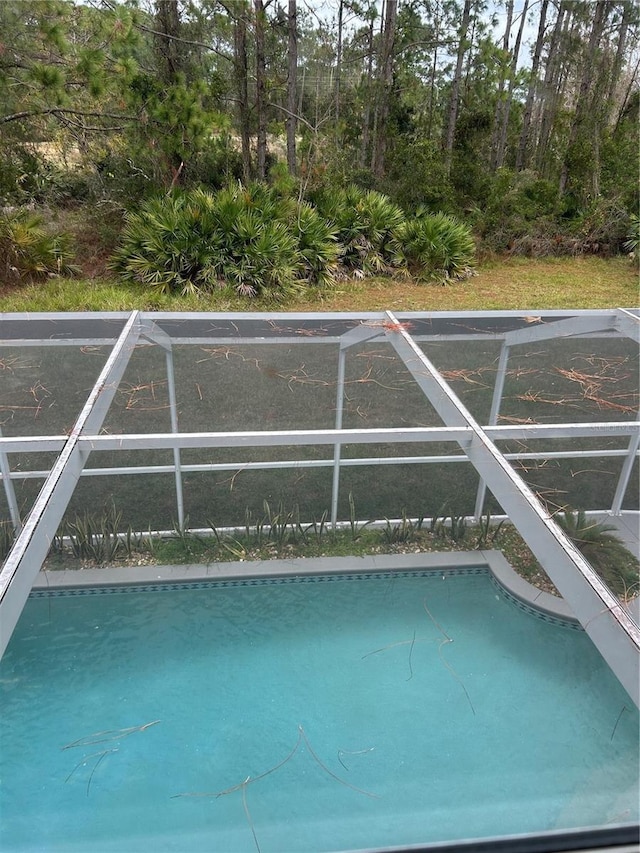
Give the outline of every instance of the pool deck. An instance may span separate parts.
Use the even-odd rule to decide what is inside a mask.
[[[613,515],[609,513],[603,513],[594,517],[599,521],[614,526],[618,535],[627,549],[640,560],[640,512],[635,512],[627,511],[619,515]]]
[[[565,600],[545,592],[530,584],[516,573],[501,552],[493,550],[477,550],[468,552],[450,552],[374,555],[360,557],[320,558],[293,558],[289,560],[268,560],[179,565],[149,565],[40,572],[32,588],[39,591],[90,586],[97,587],[196,582],[231,579],[250,579],[310,575],[330,575],[398,571],[415,571],[452,572],[457,569],[486,568],[501,587],[518,601],[548,616],[574,623],[578,622]]]
[[[598,521],[614,526],[617,534],[625,546],[634,556],[640,560],[640,512],[626,511],[619,515],[613,515],[609,513],[603,513],[595,517]],[[636,596],[627,604],[627,608],[635,622],[640,625],[640,596]]]

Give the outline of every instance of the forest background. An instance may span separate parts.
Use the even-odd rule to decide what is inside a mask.
[[[115,250],[119,255],[117,273],[155,287],[159,277],[128,263],[158,222],[175,241],[184,200],[201,191],[212,198],[225,188],[254,187],[243,197],[264,215],[248,238],[266,255],[280,253],[305,283],[325,283],[338,269],[358,276],[412,270],[408,231],[378,227],[375,223],[445,214],[463,242],[472,231],[481,257],[502,253],[530,256],[589,255],[609,256],[638,249],[638,224],[640,9],[632,0],[416,0],[322,4],[201,0],[94,0],[84,3],[9,0],[0,4],[0,256],[6,285],[33,275],[72,272],[70,237],[74,237],[85,275],[102,275]],[[328,233],[307,213],[309,250],[328,251],[321,270],[306,258],[301,268],[298,232],[295,254],[280,232],[264,230],[271,221],[291,214],[283,198],[321,211]],[[160,261],[174,270],[164,289],[225,285],[221,271],[203,274],[202,246],[175,245]],[[260,292],[244,271],[254,260],[242,253],[236,291],[250,295]],[[374,250],[374,262],[345,264],[350,242],[351,259]],[[345,217],[344,208],[360,210],[366,221]],[[189,256],[189,276],[174,271]],[[190,215],[203,218],[202,195]],[[341,247],[331,255],[326,237]],[[131,238],[132,221],[138,229],[135,246]],[[261,195],[255,181],[270,186]],[[472,267],[463,256],[460,270]]]

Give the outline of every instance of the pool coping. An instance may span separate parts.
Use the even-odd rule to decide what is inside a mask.
[[[153,565],[41,571],[37,577],[32,589],[39,592],[90,587],[134,586],[239,579],[261,579],[309,575],[351,575],[361,573],[405,571],[442,571],[451,572],[457,569],[486,568],[496,583],[510,596],[520,603],[550,617],[577,624],[578,620],[565,600],[537,588],[518,575],[499,550],[477,550],[457,552],[420,552],[408,554],[383,554],[347,557],[294,558],[288,559],[224,562],[203,564]]]

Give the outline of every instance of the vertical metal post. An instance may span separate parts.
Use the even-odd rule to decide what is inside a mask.
[[[22,524],[18,505],[12,480],[10,474],[10,466],[7,453],[0,449],[0,472],[2,475],[5,493],[9,509],[12,524],[16,533],[21,530]],[[2,437],[2,431],[0,427],[0,437]]]
[[[624,461],[612,503],[611,512],[614,515],[620,515],[622,504],[629,482],[638,449],[640,448],[640,434],[631,437],[629,444],[627,456]]]
[[[510,348],[508,344],[503,342],[498,365],[497,372],[488,424],[493,426],[497,424],[504,387]],[[485,481],[481,479],[478,488],[474,512],[474,517],[478,520],[481,518],[483,510],[486,493],[486,485]]]
[[[339,492],[341,444],[337,441],[334,446],[333,478],[332,491],[331,514],[331,526],[335,530],[337,522],[337,516]],[[346,349],[341,346],[339,354],[336,409],[335,428],[342,429],[343,404],[346,354]]]
[[[167,371],[168,387],[168,392],[170,407],[171,429],[173,433],[178,433],[178,416],[175,386],[175,376],[173,360],[173,354],[171,349],[166,349],[165,354]],[[174,468],[174,472],[178,519],[180,530],[184,529],[185,518],[184,511],[183,488],[180,450],[177,446],[173,448]]]

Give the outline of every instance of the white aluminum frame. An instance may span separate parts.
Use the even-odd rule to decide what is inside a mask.
[[[601,312],[545,312],[544,317],[526,318],[529,324],[516,330],[489,332],[473,328],[474,319],[524,319],[515,312],[468,313],[401,313],[273,315],[255,314],[153,314],[135,311],[128,314],[0,315],[0,347],[111,345],[111,352],[69,436],[6,437],[0,432],[0,474],[17,538],[0,574],[0,655],[4,651],[80,477],[151,473],[174,473],[178,523],[185,525],[182,485],[183,473],[194,471],[312,467],[333,467],[331,522],[336,526],[341,469],[355,465],[449,462],[471,462],[481,476],[474,516],[481,516],[487,486],[500,503],[636,704],[640,695],[640,629],[510,465],[515,459],[545,459],[581,456],[615,456],[625,458],[609,513],[619,515],[640,445],[640,422],[504,426],[497,424],[510,352],[513,346],[560,337],[628,337],[640,343],[640,319],[636,311],[618,309]],[[321,430],[179,433],[172,345],[308,342],[339,344],[335,429]],[[376,338],[390,343],[445,425],[426,428],[347,430],[342,428],[346,355],[351,346]],[[171,433],[100,435],[100,429],[135,346],[141,343],[164,349],[168,384]],[[499,340],[502,345],[488,426],[479,425],[416,343],[433,340]],[[182,448],[299,446],[326,445],[333,448],[332,459],[185,465],[181,460]],[[594,436],[629,436],[627,449],[611,450],[500,453],[495,440]],[[461,453],[444,456],[341,458],[342,444],[411,443],[456,442]],[[90,453],[103,450],[172,449],[173,466],[86,467]],[[9,454],[37,451],[57,452],[59,456],[50,471],[10,471]],[[351,321],[352,327],[342,335],[299,337],[288,334],[298,321]],[[42,477],[45,482],[27,518],[21,520],[13,486],[14,479]],[[216,336],[214,332],[240,321],[268,319],[280,333],[270,337]],[[67,328],[89,320],[117,321],[121,329],[118,337],[65,336]],[[161,328],[162,321],[178,322],[188,330],[190,323],[211,320],[211,336],[170,335]],[[469,333],[411,334],[411,321],[466,327]],[[30,337],[27,330],[34,319],[54,329],[50,337]],[[2,335],[3,323],[24,328],[25,336]]]

